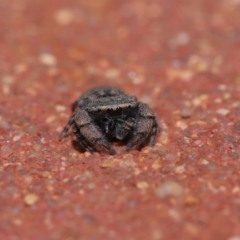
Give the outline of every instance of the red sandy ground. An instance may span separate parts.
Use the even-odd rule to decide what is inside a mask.
[[[0,239],[71,240],[127,239],[131,240],[192,239],[240,240],[240,71],[240,35],[240,0],[178,0],[103,0],[99,1],[83,0],[0,0],[0,200]],[[112,156],[102,153],[79,153],[72,144],[74,137],[69,137],[60,142],[56,138],[71,114],[69,106],[80,94],[91,87],[101,85],[116,86],[152,106],[162,130],[155,146],[143,148],[141,152],[134,150],[124,154],[124,147],[117,147],[118,155]]]

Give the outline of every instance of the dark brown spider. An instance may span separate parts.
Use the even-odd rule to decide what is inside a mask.
[[[89,152],[100,151],[104,151],[113,154],[117,153],[110,142],[118,141],[126,144],[126,151],[127,151],[133,148],[141,148],[147,143],[154,146],[156,135],[159,129],[153,112],[148,105],[137,101],[136,97],[127,95],[121,89],[104,86],[93,88],[87,91],[78,99],[72,104],[72,111],[73,113],[60,135],[58,140],[60,140],[66,136],[71,125],[74,134],[81,149],[91,151]]]

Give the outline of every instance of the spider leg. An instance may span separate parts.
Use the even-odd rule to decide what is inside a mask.
[[[66,137],[68,134],[69,128],[74,124],[75,116],[75,114],[73,114],[69,120],[67,124],[63,129],[58,138],[60,142],[64,137]]]
[[[149,146],[153,146],[155,144],[156,138],[157,133],[160,132],[160,129],[158,125],[157,124],[156,120],[155,119],[153,126],[150,136]]]
[[[81,150],[86,150],[92,153],[94,153],[94,149],[90,146],[89,145],[82,135],[80,133],[79,129],[76,128],[78,127],[74,124],[72,127],[72,128],[77,140],[77,142]]]
[[[71,105],[71,109],[73,113],[74,112],[78,106],[78,100],[74,101]]]
[[[152,111],[148,106],[148,105],[143,103],[139,103],[138,108],[138,116],[134,127],[133,128],[133,135],[126,147],[127,151],[134,147],[139,147],[142,145],[150,138],[149,144],[152,145],[155,143],[155,139],[157,132],[157,124],[155,118],[155,117]]]
[[[76,112],[75,118],[75,122],[76,126],[79,130],[79,134],[78,139],[79,143],[86,149],[94,149],[103,151],[107,152],[111,154],[116,154],[116,152],[111,145],[111,144],[106,138],[101,131],[99,127],[95,125],[95,124],[89,115],[86,111],[81,109]]]

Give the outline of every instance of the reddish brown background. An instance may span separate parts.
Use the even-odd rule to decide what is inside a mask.
[[[69,240],[82,239],[98,240],[103,239],[149,239],[153,240],[170,239],[203,239],[240,240],[240,102],[239,98],[240,82],[240,0],[99,0],[0,0],[0,195],[0,239],[16,240],[21,239],[65,239]],[[69,105],[89,87],[107,85],[120,87],[128,93],[137,96],[139,100],[148,103],[154,110],[162,130],[154,147],[146,147],[140,152],[134,150],[123,154],[123,147],[117,147],[119,154],[112,156],[101,153],[91,154],[78,152],[73,146],[71,136],[58,143],[57,137],[70,115]]]

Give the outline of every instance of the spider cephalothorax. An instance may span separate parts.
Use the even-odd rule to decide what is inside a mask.
[[[93,88],[87,91],[78,99],[72,104],[72,109],[73,113],[69,121],[63,130],[59,137],[60,140],[66,136],[70,126],[72,126],[72,130],[75,135],[80,148],[91,152],[98,151],[104,151],[114,155],[116,152],[111,143],[115,141],[126,143],[126,149],[127,151],[133,148],[140,148],[145,144],[153,145],[155,142],[155,138],[158,131],[158,126],[154,114],[148,105],[137,101],[136,97],[129,96],[119,89],[112,87],[102,87]]]

